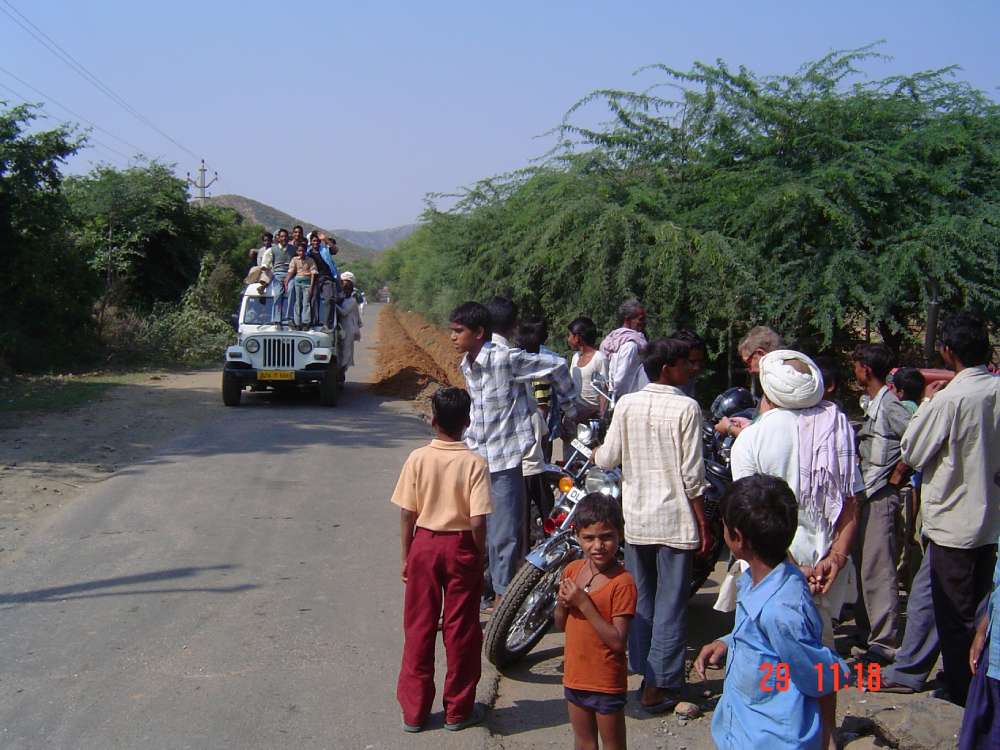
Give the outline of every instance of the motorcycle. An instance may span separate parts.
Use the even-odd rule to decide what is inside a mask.
[[[621,469],[604,469],[593,463],[593,451],[603,440],[615,403],[613,392],[603,378],[595,376],[594,387],[609,403],[603,416],[578,427],[576,438],[570,442],[571,451],[562,466],[546,465],[546,476],[553,485],[556,495],[553,511],[543,523],[545,538],[528,553],[525,563],[511,581],[503,598],[487,625],[484,635],[484,652],[488,660],[497,667],[506,666],[522,658],[534,648],[552,625],[558,588],[563,568],[570,562],[583,556],[574,529],[575,510],[580,500],[591,492],[600,492],[621,501]],[[731,481],[728,463],[728,445],[715,440],[713,423],[706,422],[704,444],[706,479],[709,486],[704,495],[704,508],[712,542],[708,554],[696,557],[692,569],[691,596],[701,587],[713,571],[724,546],[720,500]]]
[[[574,529],[575,511],[580,500],[591,492],[600,492],[621,501],[621,473],[619,469],[605,470],[593,462],[593,452],[603,440],[614,406],[614,397],[605,380],[597,374],[593,382],[595,388],[609,403],[603,415],[578,426],[576,436],[569,444],[571,450],[561,466],[549,463],[545,468],[545,476],[555,495],[553,509],[542,525],[545,538],[528,553],[525,563],[510,582],[503,598],[487,625],[484,635],[484,653],[490,662],[499,667],[515,662],[531,651],[551,627],[562,569],[570,562],[583,556]]]

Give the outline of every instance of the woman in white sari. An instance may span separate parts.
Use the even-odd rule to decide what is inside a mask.
[[[353,273],[346,271],[340,274],[343,291],[343,299],[338,305],[338,311],[341,330],[341,338],[339,343],[338,360],[343,371],[354,364],[354,352],[355,342],[360,341],[362,323],[358,303],[354,296],[354,277]]]

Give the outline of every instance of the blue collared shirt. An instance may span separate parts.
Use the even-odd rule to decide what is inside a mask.
[[[778,565],[759,584],[753,585],[749,570],[739,580],[734,632],[722,639],[728,647],[723,694],[713,715],[712,734],[717,747],[729,750],[742,750],[820,748],[822,737],[817,697],[834,691],[833,670],[841,670],[839,685],[845,687],[848,676],[846,666],[830,649],[821,645],[822,624],[805,579],[796,567],[785,561]],[[787,679],[778,672],[778,664],[788,666]],[[823,676],[821,684],[817,665],[821,665]]]
[[[330,269],[333,278],[339,280],[339,271],[328,246],[321,243],[320,246],[320,256]]]

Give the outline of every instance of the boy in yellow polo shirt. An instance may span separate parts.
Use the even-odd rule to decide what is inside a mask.
[[[404,732],[421,732],[434,700],[434,652],[440,616],[448,665],[443,697],[446,730],[456,731],[482,722],[483,710],[473,704],[481,670],[482,635],[479,623],[479,603],[483,582],[486,518],[491,511],[489,470],[484,459],[466,447],[461,436],[470,422],[471,396],[462,388],[441,388],[432,396],[433,425],[436,435],[430,444],[411,453],[404,465],[391,501],[401,508],[401,577],[405,585],[404,610],[404,647],[396,695],[402,709]]]

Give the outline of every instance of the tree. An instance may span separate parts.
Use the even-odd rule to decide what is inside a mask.
[[[592,93],[572,109],[559,129],[561,146],[541,166],[482,181],[467,189],[451,211],[427,210],[424,226],[380,262],[397,298],[440,319],[454,302],[508,291],[524,308],[545,314],[554,330],[578,314],[588,314],[606,329],[614,325],[613,311],[626,296],[639,296],[650,310],[654,335],[684,324],[706,333],[717,350],[751,325],[765,322],[813,348],[845,345],[870,323],[896,348],[920,326],[928,299],[940,294],[947,307],[974,306],[994,320],[1000,315],[1000,107],[944,69],[872,81],[861,79],[861,68],[879,56],[872,47],[830,54],[789,76],[759,77],[744,68],[696,63],[688,72],[653,65],[663,84],[644,92],[605,90]],[[612,113],[612,124],[601,130],[572,124],[577,107],[603,101]],[[658,95],[663,86],[677,93],[671,98]]]
[[[67,364],[75,361],[90,346],[90,308],[96,290],[93,275],[69,241],[67,229],[68,207],[61,191],[62,180],[61,167],[84,143],[70,127],[63,126],[50,130],[31,132],[31,125],[36,118],[36,108],[25,105],[0,111],[0,244],[6,255],[3,286],[4,314],[0,320],[0,369],[4,363],[15,369],[32,368],[47,364]]]

